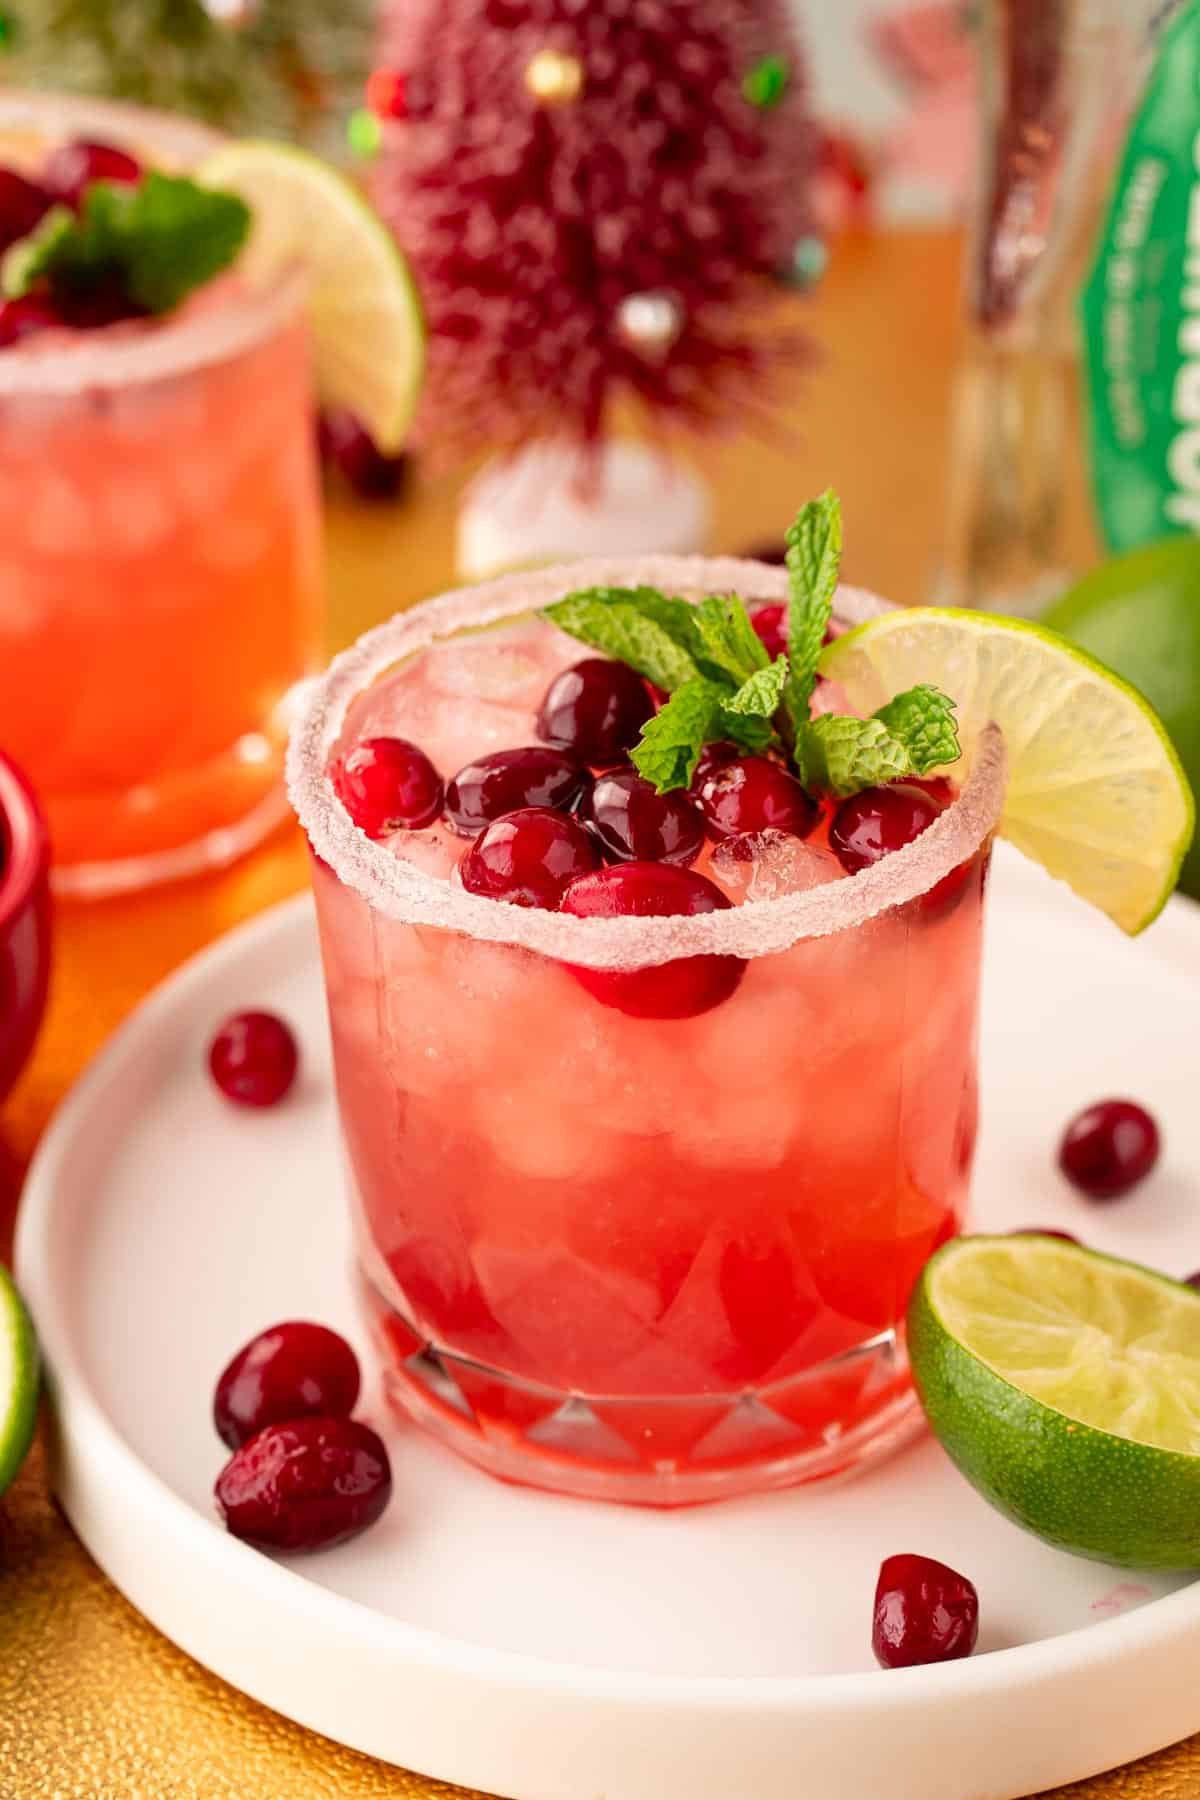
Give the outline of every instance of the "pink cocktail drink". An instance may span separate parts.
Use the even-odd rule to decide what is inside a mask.
[[[899,1328],[917,1271],[962,1221],[976,1128],[976,1019],[983,881],[1003,784],[999,744],[984,740],[962,794],[913,845],[850,877],[829,850],[827,815],[807,839],[707,842],[693,866],[734,904],[699,916],[598,919],[505,904],[464,891],[457,868],[468,842],[443,821],[369,842],[338,803],[327,768],[364,739],[395,735],[418,743],[447,778],[482,753],[535,743],[537,706],[554,674],[578,661],[581,646],[538,618],[503,622],[576,586],[629,579],[628,568],[584,566],[507,580],[423,607],[374,633],[339,661],[312,701],[292,746],[293,795],[310,838],[359,1262],[393,1400],[468,1457],[504,1477],[583,1495],[672,1505],[834,1474],[897,1442],[914,1417]],[[636,573],[689,596],[732,588],[761,600],[781,597],[783,576],[760,565],[663,560]],[[651,965],[705,998],[686,1016],[640,1017],[621,981]],[[867,617],[879,604],[842,590],[841,617]]]
[[[256,294],[225,273],[160,317],[43,330],[0,347],[0,738],[31,772],[47,809],[60,887],[86,893],[103,893],[219,864],[257,841],[282,815],[281,769],[288,693],[312,664],[317,640],[320,567],[319,505],[312,440],[310,373],[301,283]],[[122,108],[10,96],[0,102],[0,166],[34,177],[62,140],[99,139],[166,173],[185,174],[218,140],[198,126]]]

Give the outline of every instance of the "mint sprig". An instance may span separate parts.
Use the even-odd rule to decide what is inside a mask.
[[[772,720],[778,710],[789,678],[789,667],[787,658],[781,655],[773,662],[755,672],[724,703],[724,713],[747,718]]]
[[[842,715],[823,715],[809,722],[805,735],[807,782],[843,797],[915,772],[904,744],[878,717],[865,719]]]
[[[696,660],[710,678],[722,683],[732,682],[740,686],[769,663],[767,653],[754,630],[744,606],[737,596],[705,597],[692,609]]]
[[[788,641],[791,676],[788,689],[788,711],[797,732],[807,723],[820,655],[831,615],[840,569],[842,530],[840,503],[832,490],[826,490],[819,498],[804,505],[786,534],[786,562],[789,578]]]
[[[870,719],[839,715],[810,716],[817,670],[838,581],[842,543],[841,510],[836,495],[829,491],[802,508],[787,535],[789,651],[771,663],[740,598],[713,595],[693,605],[648,587],[580,589],[544,609],[543,616],[592,647],[631,666],[670,695],[630,753],[634,768],[661,793],[689,786],[705,743],[725,739],[750,752],[772,749],[789,757],[802,784],[843,796],[908,775],[922,775],[956,761],[960,753],[952,700],[930,684],[921,684],[893,698]]]
[[[631,759],[637,771],[661,793],[690,786],[703,746],[721,736],[723,690],[719,685],[697,675],[675,691],[670,700],[643,728],[640,740],[631,753]]]
[[[171,311],[188,295],[231,264],[247,237],[252,216],[244,201],[232,194],[203,188],[187,179],[150,171],[137,185],[97,182],[87,190],[79,215],[62,206],[51,208],[34,232],[9,248],[0,267],[0,286],[7,298],[20,297],[44,286],[55,298],[78,302],[97,292],[117,290],[138,310],[155,315]]]
[[[669,694],[701,673],[692,651],[695,641],[694,608],[688,601],[669,597],[650,587],[635,588],[595,587],[576,591],[545,608],[542,615],[571,635],[608,656],[624,662]]]
[[[931,684],[920,684],[896,696],[874,714],[905,746],[911,766],[910,772],[922,775],[957,760],[960,750],[954,715],[954,701]]]

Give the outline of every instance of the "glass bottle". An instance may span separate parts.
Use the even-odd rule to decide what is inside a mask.
[[[1026,615],[1037,614],[1099,551],[1090,495],[1075,303],[1099,224],[1129,111],[1142,88],[1156,36],[1179,7],[1150,0],[982,0],[979,11],[979,163],[967,251],[966,288],[967,337],[953,391],[944,536],[933,592],[937,602]]]

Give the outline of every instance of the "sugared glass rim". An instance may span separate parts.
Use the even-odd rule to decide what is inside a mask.
[[[397,921],[452,930],[481,940],[523,947],[555,959],[597,968],[646,967],[702,952],[750,958],[786,950],[799,941],[853,928],[921,895],[977,851],[997,825],[1005,794],[1005,753],[999,729],[989,725],[969,752],[969,772],[959,797],[917,840],[856,876],[793,895],[693,917],[582,919],[483,898],[411,866],[356,828],[335,794],[326,768],[353,700],[397,662],[467,628],[521,615],[581,586],[649,584],[689,598],[734,590],[753,603],[786,598],[787,574],[780,568],[742,559],[665,556],[634,558],[597,558],[513,575],[452,591],[403,613],[369,632],[334,660],[325,675],[306,684],[300,694],[287,757],[288,791],[315,853],[378,913]],[[838,621],[850,627],[887,611],[887,604],[864,590],[841,586],[834,608]]]
[[[209,311],[186,312],[135,334],[121,335],[120,330],[80,333],[77,340],[45,343],[37,334],[0,354],[0,397],[24,395],[62,396],[171,378],[234,357],[266,339],[300,313],[307,287],[299,271],[271,288],[238,290]],[[124,104],[49,93],[0,92],[0,133],[28,130],[49,142],[83,136],[152,152],[170,169],[190,170],[225,141],[221,134],[196,121]]]

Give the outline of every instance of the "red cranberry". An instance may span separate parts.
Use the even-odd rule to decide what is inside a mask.
[[[234,1450],[267,1425],[312,1415],[350,1416],[358,1399],[361,1373],[354,1352],[341,1336],[321,1325],[304,1321],[288,1321],[263,1331],[244,1346],[225,1368],[215,1390],[213,1416],[218,1436]]]
[[[756,608],[750,615],[751,623],[769,657],[773,660],[787,652],[787,603],[779,602],[765,604]]]
[[[571,752],[586,763],[599,766],[619,761],[638,740],[643,725],[655,709],[643,680],[625,664],[598,658],[587,658],[560,673],[547,689],[538,715],[537,734],[547,744]]]
[[[493,752],[466,765],[451,781],[446,792],[446,813],[455,830],[472,837],[491,821],[507,813],[527,807],[539,807],[565,811],[573,810],[590,785],[591,777],[585,766],[564,753],[541,745]]]
[[[486,825],[459,864],[460,881],[469,892],[518,905],[555,910],[569,881],[596,868],[601,860],[598,847],[586,829],[575,819],[545,808],[520,808]]]
[[[88,187],[99,180],[131,186],[141,181],[143,173],[142,166],[136,158],[118,147],[98,142],[75,140],[58,146],[48,157],[43,170],[43,180],[56,198],[75,208],[79,206]]]
[[[571,972],[594,998],[633,1016],[658,1019],[692,1017],[717,1006],[735,991],[745,971],[744,960],[732,956],[696,955],[658,966],[629,970],[600,970],[571,965]],[[563,896],[561,910],[581,919],[625,916],[692,916],[729,908],[730,901],[710,880],[694,871],[660,863],[634,861],[608,867],[573,881]]]
[[[1094,1200],[1108,1200],[1125,1194],[1149,1174],[1159,1157],[1160,1137],[1156,1122],[1144,1108],[1129,1100],[1109,1099],[1088,1107],[1070,1122],[1060,1143],[1059,1167],[1074,1186]]]
[[[45,214],[54,203],[55,196],[43,187],[29,180],[11,168],[0,167],[0,252],[6,250],[10,245],[34,231]]]
[[[337,761],[331,773],[335,790],[353,821],[370,837],[376,840],[397,829],[420,829],[432,823],[441,814],[444,796],[442,779],[426,754],[407,739],[374,736],[361,742]]]
[[[619,770],[598,776],[583,813],[608,857],[621,861],[634,860],[689,865],[694,861],[705,841],[704,819],[684,793],[677,791],[661,794],[633,770]]]
[[[1183,1284],[1195,1289],[1200,1290],[1200,1270],[1184,1278]]]
[[[978,1631],[978,1594],[970,1581],[942,1563],[918,1554],[900,1554],[886,1558],[881,1565],[874,1602],[872,1645],[877,1660],[884,1668],[898,1668],[964,1658],[974,1649]]]
[[[850,874],[856,874],[913,841],[933,823],[943,809],[927,792],[911,783],[894,783],[886,786],[869,788],[839,803],[830,828],[830,844],[842,865]]]
[[[292,1031],[282,1019],[266,1011],[247,1011],[232,1016],[220,1027],[209,1048],[209,1066],[215,1083],[229,1100],[247,1106],[263,1108],[277,1104],[293,1086],[298,1066],[298,1050]]]
[[[64,322],[56,307],[47,297],[32,294],[0,302],[0,349],[7,348],[27,337],[47,329],[61,326]]]
[[[291,1553],[324,1549],[353,1537],[379,1518],[391,1497],[392,1479],[387,1450],[375,1431],[352,1418],[314,1416],[269,1424],[234,1452],[215,1483],[215,1497],[226,1526],[234,1536],[261,1549]]]
[[[365,427],[354,413],[344,408],[326,408],[319,413],[317,423],[318,445],[323,462],[338,471],[352,491],[361,499],[368,501],[389,501],[397,498],[405,486],[410,469],[410,461],[405,453],[387,454],[380,450]]]
[[[725,741],[717,741],[706,745],[701,749],[689,789],[690,793],[694,798],[698,796],[702,787],[712,774],[738,758],[739,752],[737,746]]]
[[[803,838],[808,836],[819,818],[819,808],[793,775],[781,765],[762,756],[741,756],[712,773],[700,788],[699,802],[710,825],[719,837],[778,830]]]
[[[954,911],[970,887],[973,872],[982,861],[983,873],[982,879],[986,879],[990,850],[985,850],[959,864],[919,898],[919,908],[927,920],[935,921]]]
[[[933,775],[921,777],[913,776],[906,778],[906,785],[918,788],[928,795],[943,809],[957,799],[958,789],[950,779],[944,776]]]

